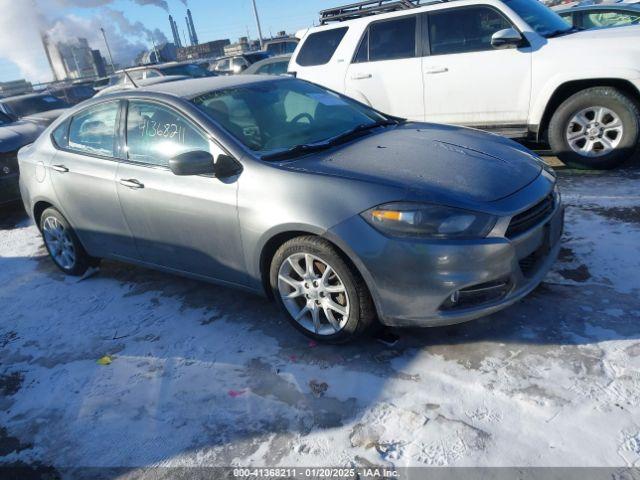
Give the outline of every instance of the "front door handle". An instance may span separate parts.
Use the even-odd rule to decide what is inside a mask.
[[[353,74],[351,77],[352,80],[359,80],[368,79],[372,78],[372,74],[364,73],[355,73],[357,74]]]
[[[435,74],[448,72],[448,68],[439,66],[434,66],[436,67],[429,67],[425,69],[425,74]]]
[[[144,188],[144,184],[135,179],[120,179],[120,184],[128,188],[135,189],[140,189]]]
[[[69,172],[69,170],[66,166],[62,165],[52,165],[51,168],[56,171],[61,173],[65,173]]]

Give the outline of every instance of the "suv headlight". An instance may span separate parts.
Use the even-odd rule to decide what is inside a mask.
[[[383,233],[392,236],[447,239],[484,238],[495,226],[497,219],[490,215],[451,207],[428,204],[397,202],[375,207],[362,213],[361,216],[372,226]]]

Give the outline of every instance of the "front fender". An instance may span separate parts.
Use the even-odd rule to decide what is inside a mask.
[[[548,77],[540,89],[532,95],[532,103],[529,118],[529,125],[540,125],[550,101],[555,93],[562,87],[567,84],[573,82],[588,82],[590,86],[596,86],[600,79],[605,85],[607,81],[615,80],[619,81],[621,80],[626,81],[633,85],[640,94],[640,70],[636,69],[623,68],[603,70],[599,68],[591,71],[577,73],[575,72],[558,72]]]

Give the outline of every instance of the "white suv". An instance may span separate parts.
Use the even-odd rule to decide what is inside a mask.
[[[558,15],[536,0],[456,0],[425,4],[417,0],[370,0],[320,12],[322,25],[299,33],[301,40],[288,69],[299,77],[341,92],[388,114],[417,121],[430,121],[470,126],[494,131],[510,137],[549,142],[552,149],[564,162],[578,167],[613,168],[633,154],[639,142],[640,62],[640,25],[603,30],[579,31],[567,25]]]

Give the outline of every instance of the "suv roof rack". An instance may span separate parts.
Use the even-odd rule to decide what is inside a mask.
[[[324,25],[330,22],[342,21],[354,19],[377,14],[401,10],[405,10],[414,8],[432,3],[439,3],[446,0],[365,0],[342,6],[323,10],[320,13],[320,24]]]

